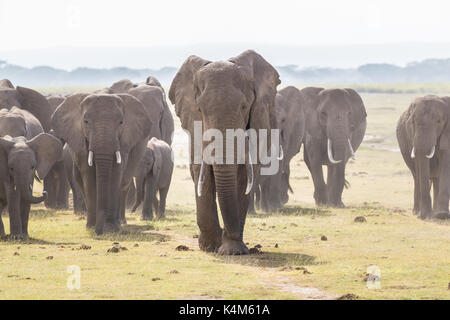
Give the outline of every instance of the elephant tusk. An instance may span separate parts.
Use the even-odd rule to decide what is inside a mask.
[[[91,166],[93,165],[93,152],[91,151],[89,151],[88,156],[88,165]]]
[[[279,155],[277,159],[279,160],[283,160],[284,156],[283,148],[282,145],[279,146],[280,150]]]
[[[116,160],[117,164],[121,164],[121,156],[120,151],[116,151]]]
[[[428,155],[425,156],[429,159],[430,159],[434,157],[435,151],[435,146],[433,146],[431,153]]]
[[[415,147],[413,147],[411,153],[411,158],[414,159],[415,157]]]
[[[197,186],[197,193],[200,198],[202,195],[202,189],[204,181],[205,170],[204,165],[205,167],[205,163],[203,160],[201,166],[200,171],[199,178]]]
[[[327,147],[328,157],[329,161],[333,164],[337,164],[341,162],[343,160],[337,160],[339,161],[334,160],[332,153],[332,143],[330,139],[328,139],[327,143]]]
[[[253,185],[253,179],[254,181],[253,172],[253,166],[251,156],[249,152],[248,157],[248,162],[249,162],[246,169],[247,169],[247,189],[246,187],[245,195],[248,195],[252,189]]]
[[[349,148],[351,155],[352,159],[355,160],[356,160],[356,157],[353,149],[351,143],[350,139],[348,139]]]

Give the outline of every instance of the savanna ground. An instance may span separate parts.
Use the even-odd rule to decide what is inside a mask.
[[[123,227],[120,233],[98,236],[85,229],[85,218],[73,215],[71,211],[52,211],[39,206],[33,208],[30,224],[30,239],[24,242],[7,240],[0,241],[0,299],[290,299],[332,299],[340,297],[367,299],[450,299],[450,221],[421,221],[412,214],[412,178],[402,160],[396,144],[395,127],[398,117],[414,97],[430,92],[444,94],[450,91],[450,84],[426,84],[422,85],[389,85],[358,87],[368,110],[368,127],[365,142],[357,152],[358,159],[347,164],[347,178],[352,186],[344,192],[345,209],[315,208],[312,195],[313,190],[310,175],[302,159],[303,152],[292,161],[292,186],[294,191],[287,206],[278,213],[258,213],[247,218],[245,240],[250,248],[260,245],[261,253],[238,257],[224,257],[201,252],[198,248],[193,184],[185,161],[187,154],[182,131],[176,131],[175,140],[176,166],[168,199],[167,219],[161,221],[141,222],[138,215],[128,214],[128,225]],[[66,268],[73,265],[81,268],[80,289],[69,290],[67,284],[69,275]],[[369,273],[375,273],[373,265],[380,271],[380,289],[368,288],[366,281]],[[74,88],[39,88],[46,92],[69,92]],[[4,225],[9,233],[9,219],[3,214]],[[108,252],[112,246],[121,247],[118,253]],[[365,217],[366,222],[354,222],[357,216]],[[188,251],[175,250],[180,245],[188,247]],[[181,127],[175,117],[177,128]]]

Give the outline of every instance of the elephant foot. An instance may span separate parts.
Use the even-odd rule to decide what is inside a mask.
[[[450,217],[450,216],[449,212],[445,211],[440,211],[442,212],[438,212],[434,214],[432,218],[435,219],[442,219],[440,220],[449,219]]]
[[[153,219],[154,218],[150,215],[143,215],[141,218],[141,220],[146,221],[152,221]]]
[[[231,240],[227,239],[222,241],[222,245],[219,247],[218,252],[219,255],[245,255],[249,254],[249,251],[246,245],[244,244],[242,240]]]
[[[22,233],[18,234],[11,234],[9,235],[9,239],[14,240],[24,240],[26,239],[26,235],[25,234],[21,234]]]
[[[164,213],[162,214],[158,214],[157,217],[158,220],[162,220],[166,218],[165,214]]]
[[[120,219],[120,225],[127,225],[127,221],[124,217],[124,219]]]
[[[345,208],[345,206],[343,202],[341,201],[337,202],[332,202],[328,203],[329,208],[330,207],[337,208]]]
[[[204,233],[200,232],[198,243],[199,243],[199,247],[202,251],[209,252],[217,252],[219,248],[222,244],[221,232],[215,236],[206,236]]]

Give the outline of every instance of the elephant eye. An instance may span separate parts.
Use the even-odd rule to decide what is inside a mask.
[[[87,124],[88,124],[88,120],[84,119],[84,123]]]
[[[121,126],[123,124],[123,120],[122,119],[119,123]]]

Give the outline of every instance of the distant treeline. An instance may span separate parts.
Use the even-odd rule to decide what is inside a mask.
[[[429,59],[419,62],[413,62],[404,67],[387,64],[366,64],[354,69],[346,69],[313,67],[301,69],[294,65],[281,66],[277,67],[284,84],[312,83],[358,83],[362,84],[379,83],[412,83],[435,82],[450,82],[450,59]],[[0,60],[0,78],[8,78],[14,83],[26,86],[106,86],[120,79],[127,78],[134,82],[140,82],[150,75],[157,77],[163,85],[169,86],[177,70],[175,67],[165,67],[159,70],[147,69],[132,69],[125,67],[118,67],[109,69],[79,68],[70,71],[44,66],[28,68],[10,64]]]

